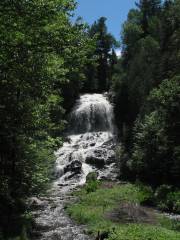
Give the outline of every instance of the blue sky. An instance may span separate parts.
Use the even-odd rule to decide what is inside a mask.
[[[129,10],[135,6],[135,0],[77,0],[78,4],[78,7],[76,11],[76,15],[79,16],[83,17],[84,20],[90,24],[91,24],[100,17],[103,16],[107,18],[107,23],[109,32],[110,32],[115,36],[117,40],[120,40],[120,35],[122,23],[126,20]]]

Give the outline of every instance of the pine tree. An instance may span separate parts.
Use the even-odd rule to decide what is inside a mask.
[[[113,57],[115,61],[115,53],[113,50],[117,45],[117,43],[113,36],[109,33],[108,32],[106,24],[106,18],[102,17],[92,25],[89,32],[91,38],[92,37],[96,37],[96,47],[95,54],[97,61],[97,75],[96,73],[97,78],[97,82],[96,87],[97,85],[97,91],[101,92],[106,91],[107,91],[109,86],[110,86],[111,76],[111,68],[112,66],[110,62]]]
[[[138,3],[136,3],[136,5],[139,9],[140,10],[142,15],[142,19],[141,22],[144,33],[144,35],[146,35],[148,34],[149,20],[151,17],[156,15],[160,12],[161,6],[161,0],[140,0],[140,2]]]

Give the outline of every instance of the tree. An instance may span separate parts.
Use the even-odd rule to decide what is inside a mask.
[[[160,57],[160,47],[159,38],[156,33],[159,26],[159,20],[153,13],[149,14],[148,21],[148,32],[144,33],[144,27],[142,21],[142,9],[141,9],[143,2],[140,2],[139,9],[133,10],[129,12],[127,21],[123,24],[122,37],[122,56],[121,65],[123,70],[120,72],[124,72],[121,77],[119,74],[119,81],[117,76],[113,80],[122,82],[121,87],[125,88],[127,102],[121,102],[116,103],[116,110],[119,109],[119,115],[124,121],[123,126],[126,125],[126,129],[131,129],[134,122],[137,116],[143,107],[146,98],[153,87],[157,86],[158,78],[158,65]],[[115,91],[117,93],[119,100],[124,98],[124,93],[116,87]],[[127,106],[126,111],[126,116],[120,114],[121,111],[119,106],[123,106],[121,105]]]
[[[179,15],[180,7],[180,2],[178,0],[174,1],[165,1],[163,11],[161,18],[161,27],[162,25],[161,34],[161,42],[162,54],[161,59],[160,70],[161,78],[165,79],[166,78],[170,78],[174,76],[179,74],[180,65],[179,64],[180,61],[178,51],[179,53],[180,39],[180,32],[179,28],[180,24],[180,13]]]
[[[179,137],[180,127],[179,123],[180,115],[180,77],[175,77],[175,78],[168,80],[163,81],[160,86],[152,91],[148,99],[149,112],[141,119],[136,122],[135,129],[134,148],[133,146],[132,160],[130,164],[132,172],[135,173],[137,178],[144,181],[155,185],[164,184],[171,184],[179,186],[180,178],[179,148],[180,144]]]
[[[179,86],[180,81],[179,76],[180,72],[179,59],[179,45],[180,36],[179,32],[180,20],[180,0],[154,1],[147,1],[143,0],[137,3],[137,8],[129,12],[127,21],[123,24],[122,39],[122,56],[116,68],[113,80],[113,89],[115,93],[115,112],[119,127],[122,134],[121,137],[124,150],[119,159],[123,159],[123,166],[124,172],[121,171],[122,175],[127,173],[133,177],[155,186],[165,183],[179,186],[180,169],[179,162],[179,117]]]
[[[94,60],[96,61],[96,65],[92,66],[91,71],[88,71],[89,84],[91,80],[91,82],[93,86],[93,89],[95,89],[100,92],[107,91],[110,85],[113,66],[117,59],[116,60],[116,55],[114,50],[113,50],[117,45],[117,43],[113,36],[109,33],[108,34],[106,23],[106,18],[102,17],[99,20],[92,25],[89,31],[89,34],[90,38],[95,38],[96,42],[96,48],[94,54]],[[94,76],[93,78],[91,77],[89,79],[89,76]]]
[[[1,67],[0,74],[0,200],[0,230],[6,238],[9,235],[18,234],[22,228],[21,223],[21,216],[24,212],[26,208],[22,200],[32,194],[36,194],[41,190],[45,189],[49,180],[54,158],[53,153],[54,149],[62,144],[62,135],[65,125],[65,111],[67,111],[77,96],[83,84],[84,76],[84,67],[87,60],[86,53],[89,49],[91,45],[91,40],[88,40],[85,26],[78,23],[72,24],[70,19],[71,13],[75,6],[74,1],[60,0],[55,0],[51,1],[47,0],[42,1],[38,0],[33,1],[27,0],[2,0],[0,3],[0,33],[1,50],[0,53],[0,63]],[[67,88],[69,95],[65,96]],[[17,226],[14,230],[13,226]]]
[[[161,0],[140,0],[140,2],[138,3],[136,3],[136,5],[139,9],[141,13],[142,17],[141,18],[141,22],[144,33],[144,36],[148,34],[149,32],[149,21],[151,17],[156,15],[159,14],[159,13],[161,9]]]

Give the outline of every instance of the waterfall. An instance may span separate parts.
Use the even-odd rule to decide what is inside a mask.
[[[95,132],[102,131],[109,132],[113,133],[113,110],[112,106],[108,101],[104,95],[100,94],[86,94],[81,96],[79,100],[75,106],[72,112],[70,117],[70,121],[71,133],[78,133],[76,134],[91,132]]]
[[[67,137],[67,142],[64,143],[63,147],[59,149],[56,153],[57,160],[55,173],[57,178],[57,183],[66,184],[68,183],[75,184],[75,183],[84,184],[86,177],[89,172],[94,171],[98,172],[100,178],[105,177],[109,172],[109,175],[115,163],[114,142],[114,134],[115,130],[114,123],[113,107],[112,106],[105,95],[101,94],[83,94],[80,98],[75,105],[70,115],[69,134]]]
[[[116,178],[115,154],[114,150],[115,140],[114,135],[115,129],[113,121],[113,108],[107,99],[105,95],[99,94],[85,94],[80,97],[70,115],[69,123],[70,127],[66,141],[60,149],[55,153],[57,158],[55,169],[55,175],[56,179],[47,197],[42,197],[37,200],[33,200],[38,206],[35,205],[35,209],[32,213],[35,217],[35,222],[36,226],[31,240],[54,240],[58,239],[65,240],[90,240],[91,238],[85,234],[83,226],[78,226],[69,218],[64,209],[65,204],[71,202],[73,197],[68,194],[77,187],[84,184],[86,181],[86,177],[91,171],[96,171],[99,179],[106,178],[111,179]]]

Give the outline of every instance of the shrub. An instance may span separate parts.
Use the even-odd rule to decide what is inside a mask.
[[[86,182],[92,181],[96,181],[98,176],[96,172],[92,172],[88,174],[86,178]]]
[[[180,213],[180,191],[176,191],[168,193],[167,198],[167,202],[170,209],[172,211],[176,213]]]
[[[99,183],[97,180],[92,180],[88,182],[85,188],[86,192],[89,193],[94,192],[98,189]]]
[[[156,189],[155,196],[157,200],[157,201],[161,201],[167,198],[167,195],[172,191],[172,187],[168,185],[162,185]]]
[[[154,198],[154,194],[153,190],[150,186],[146,186],[141,183],[135,183],[138,184],[139,189],[143,196],[143,198],[141,202],[141,204],[146,205],[154,205],[154,200],[155,202]]]
[[[168,211],[176,213],[180,213],[180,191],[173,190],[172,186],[166,185],[162,185],[156,189],[155,196],[157,206],[160,210],[164,211]]]

